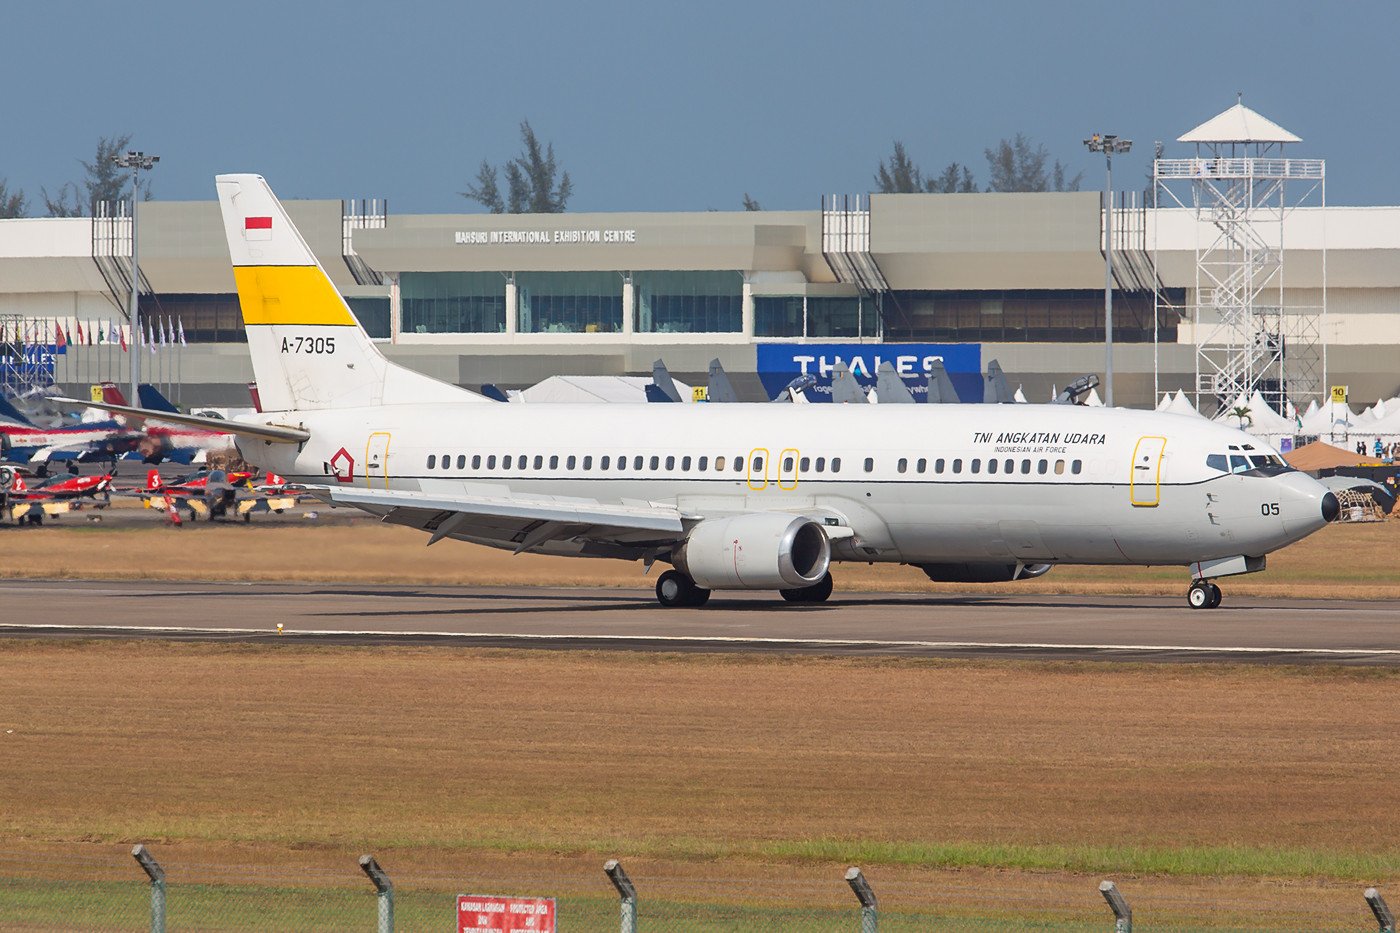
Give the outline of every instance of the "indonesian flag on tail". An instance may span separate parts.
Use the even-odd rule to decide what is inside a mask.
[[[272,216],[261,216],[259,217],[245,217],[244,232],[245,241],[266,241],[272,239]]]

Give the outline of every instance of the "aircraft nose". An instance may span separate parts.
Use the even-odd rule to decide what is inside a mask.
[[[1323,496],[1321,504],[1321,513],[1324,522],[1330,523],[1338,517],[1340,510],[1340,504],[1335,494],[1329,491]]]

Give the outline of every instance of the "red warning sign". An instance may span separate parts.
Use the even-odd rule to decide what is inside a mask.
[[[472,933],[476,931],[520,931],[524,933],[555,933],[555,900],[551,898],[535,898],[459,895],[457,903],[458,933]]]

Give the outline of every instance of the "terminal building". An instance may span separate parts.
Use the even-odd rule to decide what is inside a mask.
[[[1153,190],[1116,195],[1107,211],[1100,192],[830,195],[808,211],[398,215],[373,202],[286,201],[286,209],[361,322],[391,358],[454,384],[524,387],[551,375],[648,374],[659,358],[681,379],[701,385],[710,360],[718,358],[742,393],[758,400],[802,370],[824,377],[838,358],[873,376],[877,360],[914,360],[902,370],[916,383],[923,358],[948,355],[977,373],[993,358],[1032,402],[1086,373],[1103,373],[1105,362],[1105,254],[1111,225],[1115,402],[1148,408],[1165,392],[1182,389],[1208,413],[1257,388],[1280,409],[1288,398],[1301,407],[1333,385],[1349,385],[1354,400],[1400,395],[1400,207],[1329,207],[1322,160],[1291,158],[1298,138],[1240,104],[1179,138],[1197,151],[1192,158],[1155,160]],[[29,343],[53,347],[51,377],[74,392],[102,379],[128,380],[129,353],[146,341],[142,380],[166,384],[185,406],[246,405],[251,371],[213,180],[207,202],[142,202],[138,227],[142,318],[156,326],[136,336],[124,325],[131,266],[131,223],[128,217],[0,220],[0,325]],[[1120,156],[1118,177],[1139,178]]]

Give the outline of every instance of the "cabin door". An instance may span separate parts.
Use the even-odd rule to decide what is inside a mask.
[[[1143,507],[1156,507],[1160,500],[1161,463],[1166,441],[1164,437],[1141,437],[1136,446],[1131,467],[1130,492],[1132,505]]]
[[[367,487],[388,488],[387,459],[387,452],[391,434],[385,433],[373,433],[369,438],[367,445],[364,471]]]

